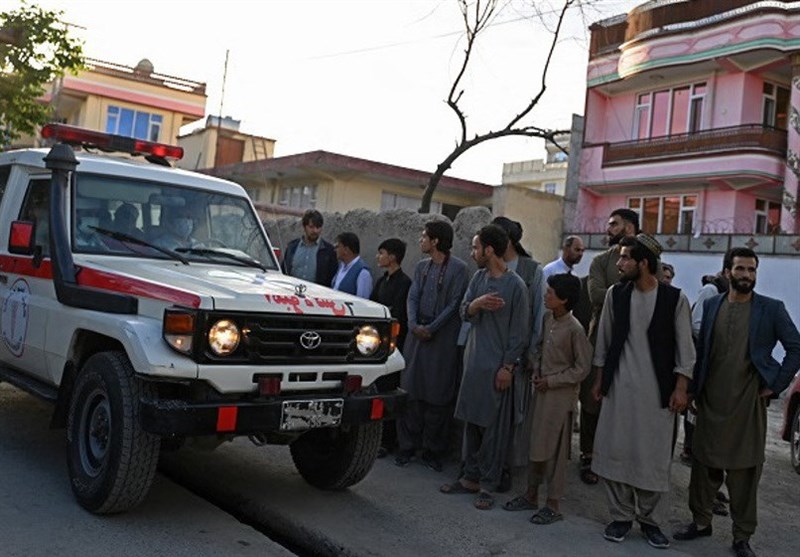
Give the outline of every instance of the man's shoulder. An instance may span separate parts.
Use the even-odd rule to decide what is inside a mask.
[[[546,272],[552,269],[557,268],[558,268],[559,262],[561,261],[561,257],[556,259],[544,265],[543,270]]]
[[[466,269],[467,267],[467,263],[459,257],[451,255],[450,258],[450,264],[454,265],[454,268],[459,269]]]
[[[334,245],[329,242],[321,238],[320,237],[319,249],[318,247],[319,250],[330,251],[332,252],[334,249]]]
[[[759,304],[771,310],[775,310],[784,305],[781,300],[757,293],[758,292],[753,292],[753,301],[755,304]]]

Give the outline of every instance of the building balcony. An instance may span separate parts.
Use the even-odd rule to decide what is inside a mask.
[[[756,152],[785,158],[787,146],[787,130],[754,124],[714,129],[676,135],[631,141],[603,144],[602,167],[610,167],[668,160],[715,156],[728,153],[742,154],[748,152]],[[599,145],[584,145],[589,148]]]

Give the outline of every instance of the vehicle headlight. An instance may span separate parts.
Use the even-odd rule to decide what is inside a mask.
[[[356,346],[359,353],[365,356],[371,356],[377,351],[381,343],[381,336],[375,327],[369,325],[365,325],[360,328],[356,337]]]
[[[238,346],[241,337],[239,327],[232,321],[225,319],[216,322],[210,329],[208,335],[208,340],[209,346],[213,353],[219,356],[225,356],[230,354],[235,351]]]

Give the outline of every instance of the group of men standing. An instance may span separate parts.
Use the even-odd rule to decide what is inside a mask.
[[[544,458],[530,444],[536,433],[532,400],[555,384],[577,393],[580,383],[581,480],[596,484],[600,477],[605,489],[611,520],[604,531],[604,538],[620,543],[637,520],[650,546],[666,549],[670,542],[661,530],[668,489],[677,415],[690,407],[696,413],[696,429],[688,453],[692,461],[689,505],[694,521],[674,534],[676,540],[690,540],[711,534],[711,509],[722,482],[727,483],[733,520],[733,549],[737,557],[754,556],[749,540],[756,528],[757,488],[764,460],[767,403],[787,387],[800,365],[800,335],[781,302],[754,292],[759,257],[749,248],[734,248],[725,255],[722,276],[731,284],[726,292],[711,294],[701,301],[699,330],[685,294],[662,279],[661,247],[653,237],[639,232],[638,214],[628,208],[612,212],[608,224],[608,250],[594,258],[583,284],[571,274],[584,249],[579,237],[566,237],[561,257],[542,269],[519,244],[522,235],[521,225],[503,217],[483,228],[472,239],[471,255],[479,269],[470,280],[466,263],[452,254],[453,228],[441,219],[426,223],[420,239],[420,249],[427,257],[417,264],[411,280],[400,269],[406,244],[391,238],[379,246],[378,264],[386,270],[374,290],[359,256],[358,237],[337,236],[335,249],[320,238],[321,214],[303,216],[304,237],[286,247],[285,272],[370,298],[391,307],[392,314],[408,327],[402,351],[407,363],[400,384],[410,394],[406,412],[398,420],[396,465],[407,466],[420,450],[423,463],[439,472],[449,443],[449,428],[453,415],[464,422],[460,479],[441,488],[442,493],[474,493],[476,508],[493,508],[494,492],[508,488],[509,469],[533,459],[528,492],[503,506],[507,510],[536,509],[532,495],[545,476],[556,488],[548,491],[548,504],[530,519],[538,525],[561,519],[557,501],[563,490],[563,463],[569,444],[557,440],[571,429],[572,394],[566,404],[569,430],[559,418]],[[591,307],[588,341],[578,325],[580,300]],[[563,373],[546,381],[540,367],[559,360]],[[780,341],[786,353],[782,363],[772,359],[772,350]],[[543,300],[550,311],[545,322]]]

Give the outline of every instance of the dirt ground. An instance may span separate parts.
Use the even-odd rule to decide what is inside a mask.
[[[768,436],[766,446],[766,460],[759,488],[758,529],[751,542],[754,550],[760,557],[795,557],[800,554],[800,477],[791,466],[789,444],[780,438],[783,416],[783,400],[775,400],[770,406],[768,412]],[[574,514],[602,522],[609,521],[601,484],[590,486],[583,484],[578,477],[578,433],[573,436],[572,460],[566,497],[562,504],[562,510],[566,513]],[[677,457],[682,445],[682,430],[676,448],[672,471],[672,491],[670,495],[670,510],[668,524],[664,529],[669,538],[677,527],[691,521],[691,515],[688,509],[688,487],[691,469],[680,463]],[[688,542],[673,542],[672,546],[690,554],[706,557],[731,554],[728,549],[731,543],[731,521],[729,517],[714,516],[713,524],[714,532],[712,537]],[[521,485],[516,478],[515,485]]]

